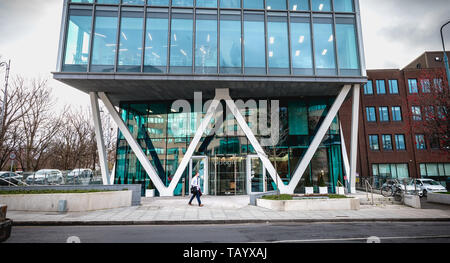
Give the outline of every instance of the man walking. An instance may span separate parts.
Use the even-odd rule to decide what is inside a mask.
[[[194,197],[197,197],[197,200],[200,207],[204,206],[201,203],[200,196],[202,195],[200,186],[200,182],[199,173],[197,172],[191,182],[191,193],[193,194],[189,202],[189,205],[192,205],[192,200],[193,202]]]

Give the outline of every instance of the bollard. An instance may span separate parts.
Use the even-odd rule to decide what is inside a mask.
[[[185,178],[183,178],[182,181],[182,196],[185,197]]]

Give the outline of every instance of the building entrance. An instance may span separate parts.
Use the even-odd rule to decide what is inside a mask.
[[[199,173],[200,181],[200,186],[203,194],[208,194],[209,190],[208,183],[209,178],[208,173],[208,157],[204,156],[195,156],[191,158],[189,165],[189,188],[187,189],[190,189],[191,181],[197,172]]]
[[[211,173],[210,186],[210,195],[242,195],[246,194],[246,171],[245,173],[246,160],[244,157],[238,156],[222,155],[224,156],[215,156],[210,158],[210,169]]]

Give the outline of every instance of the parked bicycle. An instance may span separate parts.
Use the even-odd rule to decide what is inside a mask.
[[[402,187],[401,183],[394,179],[395,180],[389,180],[384,184],[383,185],[381,189],[381,194],[385,197],[394,197],[394,200],[398,202],[402,202],[404,197],[404,191]]]

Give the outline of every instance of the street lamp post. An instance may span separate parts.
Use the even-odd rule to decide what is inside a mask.
[[[1,133],[3,128],[5,115],[7,96],[7,90],[8,86],[9,76],[11,62],[9,59],[8,63],[4,62],[2,62],[0,63],[0,67],[6,66],[5,81],[5,83],[4,98],[2,107],[0,129],[0,131]]]
[[[444,61],[446,70],[448,85],[450,85],[450,73],[448,57],[446,53],[446,51],[444,39],[443,34],[443,30],[446,25],[450,24],[450,20],[441,27],[440,34],[441,32],[441,38],[443,47],[444,57]]]

